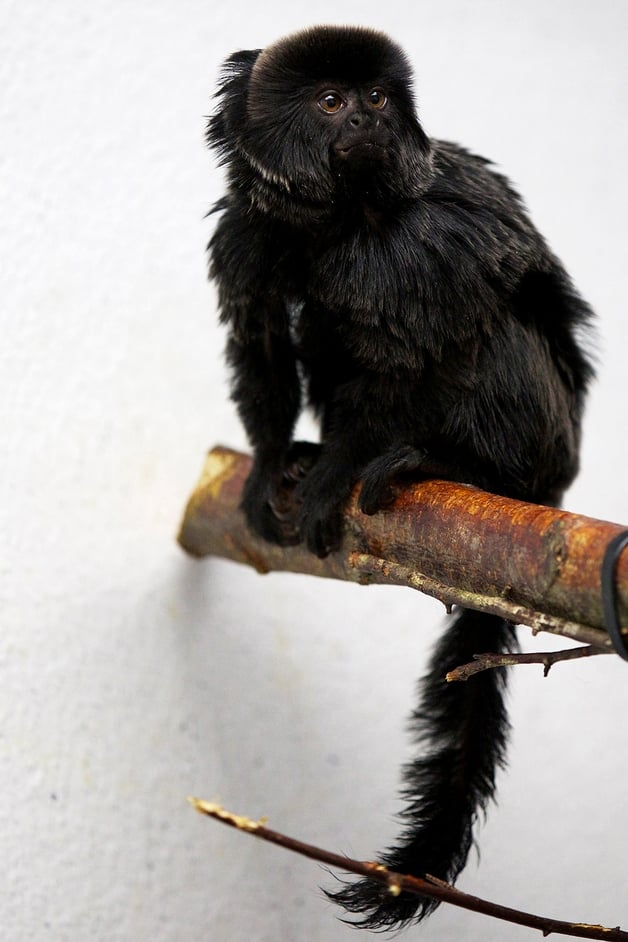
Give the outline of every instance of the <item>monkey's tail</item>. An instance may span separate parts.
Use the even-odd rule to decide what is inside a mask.
[[[408,803],[401,815],[405,828],[398,842],[380,858],[390,870],[417,876],[428,873],[448,882],[454,882],[464,866],[473,841],[473,825],[494,795],[496,771],[504,765],[509,726],[504,702],[505,668],[484,670],[465,682],[446,682],[445,675],[454,668],[473,659],[473,655],[487,652],[504,653],[518,649],[513,627],[498,617],[462,609],[438,642],[422,685],[420,702],[411,719],[411,730],[426,751],[405,768],[403,794]],[[328,896],[348,911],[363,917],[352,924],[368,929],[389,929],[411,921],[418,922],[438,906],[438,901],[404,892],[395,897],[380,884],[364,879]]]

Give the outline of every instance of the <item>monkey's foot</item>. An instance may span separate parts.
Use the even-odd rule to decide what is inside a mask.
[[[358,500],[358,505],[361,511],[368,515],[373,515],[379,510],[388,506],[393,502],[395,495],[395,481],[402,476],[406,477],[420,472],[423,476],[426,472],[426,464],[427,452],[409,445],[401,445],[386,452],[369,463],[363,473],[362,478],[362,487]]]

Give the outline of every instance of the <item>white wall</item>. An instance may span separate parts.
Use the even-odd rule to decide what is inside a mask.
[[[269,815],[273,826],[334,849],[372,858],[393,835],[399,765],[408,754],[404,728],[427,647],[442,624],[440,607],[405,590],[365,589],[276,574],[265,578],[226,562],[189,560],[174,544],[178,521],[208,446],[245,443],[228,396],[213,294],[205,279],[206,210],[220,191],[220,175],[203,146],[203,125],[220,60],[234,49],[257,46],[313,20],[358,22],[383,27],[403,42],[416,65],[422,118],[430,134],[455,138],[500,162],[522,190],[538,222],[600,315],[600,374],[589,408],[581,478],[568,496],[570,509],[627,522],[626,240],[628,133],[626,115],[628,6],[621,0],[534,0],[517,6],[497,0],[395,0],[308,4],[135,0],[103,2],[4,0],[0,33],[1,307],[0,612],[0,766],[3,800],[0,936],[12,940],[167,942],[356,939],[317,889],[331,879],[319,868],[201,818],[186,805],[186,794],[220,799],[236,812]],[[628,666],[611,658],[557,666],[545,681],[539,668],[520,668],[513,682],[511,764],[481,837],[481,866],[472,861],[459,885],[502,902],[568,919],[628,924],[628,730]],[[445,907],[409,937],[519,940],[532,933]]]

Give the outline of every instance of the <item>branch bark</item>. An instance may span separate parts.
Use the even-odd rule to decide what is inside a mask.
[[[441,600],[448,609],[455,604],[493,613],[534,630],[560,634],[599,648],[611,648],[604,626],[600,578],[603,554],[611,539],[626,529],[616,524],[489,494],[471,486],[439,481],[427,481],[403,486],[391,507],[369,518],[358,510],[356,500],[359,484],[345,513],[345,535],[340,550],[321,561],[302,546],[284,548],[269,544],[249,531],[239,507],[243,485],[251,465],[249,457],[219,446],[209,453],[199,481],[189,500],[178,538],[183,549],[194,557],[219,556],[252,566],[259,572],[290,571],[357,582],[407,585]],[[628,624],[628,553],[623,553],[616,568],[618,605],[621,621]]]

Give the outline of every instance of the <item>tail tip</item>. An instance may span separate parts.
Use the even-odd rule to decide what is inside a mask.
[[[356,928],[380,931],[399,929],[407,925],[417,923],[430,914],[439,904],[438,900],[405,891],[399,892],[399,887],[394,883],[389,886],[366,879],[354,883],[342,881],[342,888],[335,892],[324,890],[326,897],[332,902],[340,906],[349,914],[360,918],[343,918],[342,921]]]

